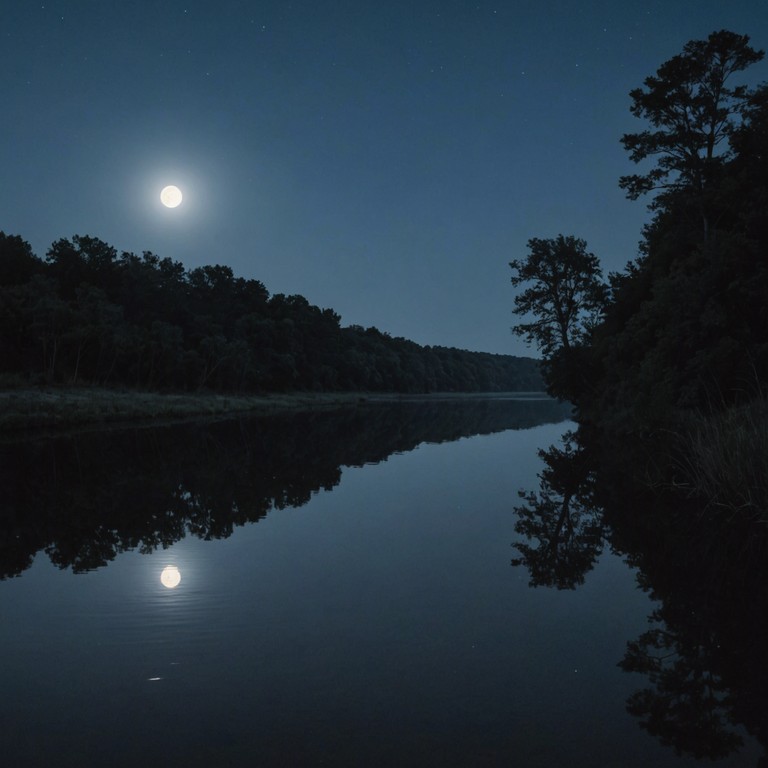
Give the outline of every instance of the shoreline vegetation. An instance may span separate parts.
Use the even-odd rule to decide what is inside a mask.
[[[679,478],[676,483],[676,489],[691,497],[706,500],[705,511],[725,513],[731,519],[738,515],[768,525],[768,398],[761,396],[743,404],[734,405],[718,412],[691,414],[684,420],[679,431],[680,455],[673,464]]]
[[[452,392],[427,394],[367,392],[293,392],[252,394],[190,393],[162,393],[146,391],[116,390],[94,387],[27,387],[0,391],[0,433],[17,433],[24,430],[57,430],[83,426],[102,427],[129,426],[214,417],[229,417],[244,413],[257,415],[289,410],[304,410],[355,406],[363,403],[423,400],[490,399],[552,399],[544,392]]]
[[[652,449],[653,478],[643,466],[637,483],[675,496],[675,515],[684,508],[729,523],[739,520],[768,522],[768,321],[766,310],[768,279],[768,81],[753,87],[733,82],[738,74],[764,59],[764,51],[751,48],[748,36],[720,29],[703,40],[693,40],[630,93],[630,112],[645,123],[641,131],[622,135],[621,142],[641,172],[621,177],[618,184],[632,201],[649,194],[651,218],[643,229],[638,256],[621,271],[604,275],[598,258],[587,250],[587,242],[572,235],[529,240],[527,256],[510,261],[512,285],[519,288],[513,308],[520,321],[512,331],[538,347],[547,392],[574,405],[578,428],[574,440],[593,454],[595,466],[612,466],[621,483],[634,463],[631,446],[641,455]]]

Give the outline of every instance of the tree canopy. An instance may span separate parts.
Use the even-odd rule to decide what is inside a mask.
[[[43,261],[19,236],[0,233],[0,383],[86,384],[168,391],[387,391],[410,392],[539,390],[542,386],[537,360],[421,345],[405,339],[392,337],[374,328],[343,327],[338,313],[315,306],[302,296],[271,295],[260,281],[237,277],[227,265],[210,265],[186,270],[182,264],[150,253],[122,253],[94,236],[76,236],[54,242]]]
[[[549,357],[560,348],[568,349],[585,341],[604,306],[607,296],[598,259],[594,254],[587,252],[585,241],[571,236],[558,235],[555,239],[532,238],[528,243],[529,253],[526,259],[516,259],[509,263],[515,273],[510,280],[515,287],[526,283],[528,287],[514,298],[515,313],[522,317],[533,316],[532,321],[521,323],[513,327],[513,332],[524,337],[528,342],[536,345],[542,354]]]
[[[749,46],[749,37],[723,30],[710,34],[707,40],[694,40],[686,44],[682,52],[661,65],[655,76],[647,77],[643,87],[630,91],[632,115],[649,121],[652,129],[623,135],[621,141],[635,164],[652,157],[656,165],[646,173],[622,176],[619,183],[631,200],[653,190],[686,190],[699,196],[706,236],[708,223],[703,195],[717,177],[719,169],[731,154],[727,141],[737,128],[747,106],[752,92],[744,84],[732,86],[728,83],[733,75],[762,59],[764,53]],[[663,198],[658,198],[651,206],[658,205]]]
[[[689,171],[655,200],[655,216],[645,230],[641,256],[622,274],[612,275],[613,295],[602,323],[596,328],[591,349],[592,363],[600,369],[599,383],[592,396],[594,414],[600,408],[625,412],[629,407],[645,419],[664,419],[671,408],[710,407],[753,398],[768,381],[768,217],[768,161],[766,154],[768,99],[765,85],[754,89],[724,87],[726,77],[763,57],[747,45],[748,37],[720,31],[686,46],[683,55],[672,60],[676,67],[697,75],[697,89],[691,90],[692,74],[683,90],[670,90],[666,112],[660,89],[654,109],[684,121],[687,114],[696,133],[690,142]],[[681,110],[681,93],[690,93],[693,105],[706,102],[709,122]],[[715,147],[725,141],[715,157]]]
[[[511,263],[517,273],[512,284],[528,286],[515,300],[515,312],[532,312],[536,320],[516,326],[515,331],[538,343],[549,392],[576,404],[581,418],[604,421],[609,418],[622,428],[666,422],[673,410],[720,407],[749,400],[768,388],[768,85],[751,88],[730,83],[731,76],[762,59],[763,53],[750,47],[748,36],[720,30],[703,41],[693,41],[631,93],[633,115],[649,120],[653,129],[622,137],[632,160],[655,159],[657,166],[644,176],[622,177],[619,184],[633,197],[656,188],[664,190],[653,199],[653,219],[644,229],[640,255],[621,272],[609,275],[610,291],[601,285],[596,257],[584,254],[583,240],[530,240],[530,259]],[[575,335],[562,297],[565,284],[583,287]],[[560,277],[564,269],[573,270],[568,284]]]

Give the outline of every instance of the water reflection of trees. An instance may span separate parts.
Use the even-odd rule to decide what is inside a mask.
[[[169,546],[188,534],[209,540],[229,536],[237,526],[255,522],[274,510],[305,505],[314,492],[332,489],[340,480],[342,467],[382,461],[395,451],[408,451],[423,442],[441,442],[465,436],[562,420],[565,410],[553,401],[468,400],[436,403],[430,402],[371,405],[328,412],[293,413],[260,418],[83,434],[0,444],[0,578],[24,572],[37,552],[44,551],[56,566],[82,571],[101,567],[128,549],[147,553]]]
[[[659,502],[653,514],[668,517],[663,543],[659,542],[659,534],[637,519],[631,520],[620,530],[632,544],[632,556],[642,575],[641,583],[659,603],[649,619],[649,630],[629,645],[620,666],[628,671],[644,672],[650,685],[634,694],[628,702],[628,710],[639,718],[642,727],[681,754],[713,759],[725,756],[739,747],[742,739],[734,726],[739,724],[768,747],[768,707],[764,694],[768,671],[768,542],[765,531],[734,520],[726,521],[709,520],[684,504],[673,507]],[[611,525],[618,532],[622,523],[612,514]]]
[[[594,477],[587,467],[583,453],[574,447],[573,435],[569,433],[564,439],[563,448],[551,447],[538,453],[546,464],[540,475],[540,488],[538,492],[520,490],[520,496],[525,503],[515,508],[517,519],[514,530],[529,541],[536,540],[536,547],[522,540],[513,544],[521,555],[512,561],[513,565],[525,565],[529,572],[531,586],[553,586],[559,589],[572,589],[583,582],[585,575],[593,566],[602,549],[603,540],[602,517],[596,510],[594,500]]]
[[[723,758],[742,745],[742,739],[733,729],[730,714],[732,699],[722,678],[713,672],[711,634],[706,627],[699,627],[699,633],[695,632],[690,621],[685,632],[675,631],[675,626],[663,620],[663,611],[653,611],[649,619],[653,626],[636,640],[629,642],[625,656],[619,664],[626,671],[646,674],[651,685],[632,694],[627,703],[627,710],[640,720],[640,725],[664,744],[673,747],[678,754],[691,754],[698,758]]]
[[[645,675],[647,684],[628,698],[627,709],[644,729],[680,754],[718,760],[742,746],[738,725],[768,746],[768,705],[763,694],[768,676],[768,531],[740,520],[719,520],[703,515],[694,502],[674,495],[664,483],[648,484],[653,448],[597,441],[582,432],[566,435],[563,446],[540,452],[544,463],[538,492],[520,492],[525,503],[516,507],[516,531],[528,540],[514,544],[520,554],[512,563],[528,568],[531,585],[571,589],[583,582],[605,543],[638,568],[638,583],[656,603],[646,632],[629,643],[619,666],[626,671]]]

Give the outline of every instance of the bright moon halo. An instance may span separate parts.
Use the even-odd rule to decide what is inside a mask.
[[[181,190],[176,186],[170,185],[163,188],[160,194],[160,198],[163,205],[169,208],[176,208],[181,204],[183,196]]]
[[[181,576],[178,567],[170,565],[164,568],[160,575],[160,579],[163,586],[169,589],[172,589],[178,586],[181,580]]]

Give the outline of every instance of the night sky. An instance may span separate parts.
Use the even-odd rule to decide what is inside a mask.
[[[750,36],[753,47],[768,48],[768,2],[761,0],[664,0],[628,2],[418,0],[262,2],[175,0],[4,0],[0,12],[0,91],[4,115],[0,125],[0,230],[26,238],[40,257],[55,239],[81,233],[99,237],[122,251],[150,251],[191,266],[228,264],[238,276],[261,280],[271,293],[302,294],[312,303],[339,311],[344,325],[360,324],[429,344],[511,354],[532,353],[511,335],[513,291],[508,261],[525,255],[528,238],[571,234],[584,238],[607,270],[618,270],[636,255],[647,203],[626,201],[617,177],[635,171],[618,139],[645,126],[629,114],[629,92],[688,42],[722,28]],[[158,195],[165,184],[178,184],[185,197],[180,208],[164,209]],[[768,78],[765,60],[741,78],[753,84]]]

